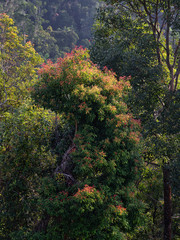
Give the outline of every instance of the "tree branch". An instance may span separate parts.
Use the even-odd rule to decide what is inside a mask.
[[[176,47],[174,54],[174,58],[173,67],[172,65],[173,69],[175,66],[178,54],[178,51],[180,47],[180,38],[179,41]]]
[[[180,60],[179,60],[177,69],[175,75],[174,74],[175,80],[175,86],[174,90],[176,91],[178,83],[179,76],[180,72]]]

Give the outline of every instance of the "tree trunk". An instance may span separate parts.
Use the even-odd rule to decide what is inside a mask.
[[[170,173],[169,169],[165,166],[163,168],[163,172],[164,190],[164,240],[171,240],[171,233],[172,217],[172,209],[171,194],[170,177]]]

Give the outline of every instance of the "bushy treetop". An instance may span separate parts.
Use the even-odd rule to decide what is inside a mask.
[[[139,147],[140,135],[139,131],[140,127],[140,122],[134,119],[130,113],[125,102],[126,95],[130,86],[128,78],[121,77],[117,80],[115,74],[106,68],[102,71],[90,61],[88,51],[82,48],[77,48],[63,58],[61,58],[54,64],[50,61],[43,65],[39,72],[40,76],[40,80],[35,86],[32,95],[36,101],[41,105],[63,115],[66,123],[71,130],[67,135],[66,141],[62,147],[64,147],[64,152],[59,149],[58,165],[55,171],[56,178],[60,179],[58,183],[58,188],[62,193],[63,200],[59,203],[57,202],[58,196],[53,195],[44,207],[50,215],[57,215],[58,209],[61,213],[61,223],[63,231],[68,232],[68,236],[75,236],[76,240],[80,235],[85,237],[81,239],[90,239],[93,235],[99,239],[118,239],[121,230],[126,231],[133,225],[137,224],[137,216],[139,211],[137,202],[132,197],[132,193],[133,183],[136,178],[137,172],[137,168],[140,164]],[[69,215],[70,213],[72,220],[68,227]],[[87,217],[90,223],[86,225]],[[63,141],[63,137],[57,141]],[[107,233],[104,236],[103,230]],[[93,224],[95,220],[97,224]],[[137,215],[133,213],[136,211]]]
[[[30,87],[31,85],[37,77],[36,67],[43,62],[40,56],[35,50],[32,45],[30,41],[26,42],[26,39],[21,36],[20,35],[17,29],[14,25],[14,21],[5,13],[0,15],[0,40],[1,44],[0,49],[0,107],[4,110],[12,107],[17,106],[24,97],[27,96],[28,90],[27,92],[27,87]]]

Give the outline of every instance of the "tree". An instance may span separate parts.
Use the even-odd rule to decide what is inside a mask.
[[[101,4],[98,0],[76,0],[78,1],[70,0],[66,1],[62,0],[43,0],[11,0],[5,1],[1,0],[0,3],[0,12],[8,14],[14,21],[20,32],[24,37],[24,41],[29,40],[34,44],[34,47],[39,54],[46,60],[50,58],[54,61],[59,57],[64,55],[65,52],[70,52],[76,45],[80,46],[89,47],[90,43],[89,41],[91,37],[91,28],[94,20],[94,16],[96,12],[96,8]],[[25,36],[28,35],[28,38]]]
[[[64,128],[57,126],[53,142],[53,148],[57,155],[57,164],[52,177],[46,178],[42,181],[42,185],[39,191],[39,201],[41,204],[42,217],[36,227],[36,233],[32,233],[33,239],[39,236],[49,239],[89,239],[93,238],[98,239],[125,239],[125,233],[131,231],[135,226],[139,224],[142,208],[141,203],[136,200],[133,196],[133,183],[138,175],[138,169],[141,165],[140,151],[139,144],[140,138],[139,131],[140,125],[139,121],[133,118],[124,102],[129,88],[128,78],[122,77],[117,81],[113,73],[106,68],[102,71],[90,61],[87,51],[81,48],[77,48],[70,53],[66,55],[64,59],[60,59],[54,64],[50,61],[42,66],[39,72],[41,76],[39,82],[35,85],[32,95],[37,103],[60,114],[64,117]]]
[[[18,31],[14,24],[13,20],[5,14],[0,14],[0,42],[1,40],[0,56],[0,112],[11,108],[19,104],[27,93],[27,87],[30,87],[31,85],[37,77],[36,68],[35,68],[38,64],[42,63],[40,56],[36,53],[30,41],[24,44],[23,38],[18,35]]]
[[[118,4],[122,7],[127,8],[131,12],[148,24],[152,32],[153,37],[156,44],[156,55],[159,65],[165,63],[168,69],[169,75],[169,80],[168,84],[170,92],[176,91],[178,83],[178,78],[180,73],[180,69],[179,50],[180,49],[179,30],[177,27],[179,16],[179,11],[180,5],[178,1],[174,1],[168,0],[162,2],[151,0],[153,1],[131,1],[127,0],[124,5],[123,1],[118,1]],[[116,3],[117,1],[112,0],[111,3]],[[162,53],[161,44],[164,50]]]
[[[24,37],[28,34],[29,39],[33,42],[35,36],[38,35],[38,32],[44,20],[42,17],[44,13],[44,9],[42,9],[42,1],[40,0],[30,0],[32,1],[26,0],[9,0],[7,1],[0,1],[3,3],[0,3],[1,8],[0,13],[5,13],[11,17],[14,21],[20,32]]]
[[[1,141],[0,152],[0,226],[0,238],[6,240],[12,239],[18,233],[18,239],[21,239],[23,234],[24,229],[28,230],[32,228],[37,220],[40,214],[36,201],[38,194],[39,182],[43,176],[49,176],[55,163],[56,159],[50,150],[50,142],[51,136],[54,130],[54,124],[55,114],[33,105],[30,101],[26,101],[12,113],[8,112],[4,113],[3,119],[1,120],[0,127],[0,137]]]
[[[95,35],[95,47],[92,52],[92,57],[102,64],[103,67],[104,62],[108,62],[113,69],[120,72],[124,71],[126,75],[132,74],[132,79],[131,83],[133,87],[132,96],[134,96],[132,103],[133,109],[137,116],[141,118],[144,129],[144,135],[148,141],[152,143],[153,148],[154,160],[159,162],[163,169],[164,187],[164,239],[171,239],[171,197],[170,174],[170,165],[178,158],[177,151],[179,144],[178,136],[179,132],[177,125],[179,110],[177,109],[179,96],[179,83],[178,85],[180,66],[180,59],[179,61],[180,48],[178,20],[180,6],[178,1],[106,1],[110,5],[107,5],[98,18]],[[101,43],[103,44],[100,49],[99,55],[94,52]],[[137,39],[137,36],[141,36],[141,39]]]
[[[65,46],[71,51],[75,45],[87,47],[90,45],[88,40],[91,38],[91,28],[93,24],[94,18],[96,12],[96,8],[101,5],[98,0],[80,0],[74,1],[70,0],[66,1],[63,0],[59,1],[55,0],[51,1],[49,0],[44,1],[44,7],[48,11],[44,14],[44,18],[50,22],[42,24],[46,28],[50,24],[55,31],[63,31],[67,33],[65,34],[71,38],[69,39],[64,39],[62,35],[58,35],[56,38],[58,42],[58,40],[62,43],[57,45],[60,47],[61,51],[65,51]],[[77,35],[76,42],[72,39],[72,34]],[[66,45],[66,41],[67,43],[71,42],[71,45]],[[67,48],[66,50],[65,52],[67,52]]]
[[[1,13],[5,13],[11,17],[15,22],[15,24],[18,28],[18,29],[21,35],[22,33],[24,43],[30,40],[34,45],[34,47],[39,54],[45,59],[51,58],[52,59],[56,59],[58,58],[60,54],[58,46],[56,43],[56,39],[52,36],[52,31],[50,31],[51,28],[44,29],[42,25],[46,20],[43,17],[44,13],[45,15],[46,10],[43,6],[41,0],[31,0],[33,1],[25,0],[11,0],[7,2],[0,3],[1,10],[0,11]]]

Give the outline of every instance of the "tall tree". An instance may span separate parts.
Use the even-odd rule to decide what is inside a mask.
[[[35,68],[38,64],[42,63],[42,59],[35,51],[30,41],[24,44],[23,37],[19,36],[18,31],[14,24],[13,20],[6,14],[0,14],[0,39],[1,43],[0,50],[0,111],[3,111],[16,105],[20,102],[27,93],[27,87],[30,87],[34,81],[37,77],[37,74]]]
[[[43,0],[10,0],[6,1],[2,0],[0,2],[0,12],[8,14],[14,21],[20,31],[24,36],[24,40],[28,34],[28,39],[32,41],[36,50],[46,59],[51,58],[49,59],[55,60],[59,57],[64,55],[64,53],[69,52],[77,45],[79,46],[82,45],[85,47],[89,47],[90,43],[89,41],[91,37],[91,28],[93,24],[94,16],[96,12],[96,8],[100,5],[99,0],[76,0],[78,1],[70,0],[66,1],[62,0]]]
[[[16,27],[17,25],[20,32],[24,35],[28,34],[30,39],[33,40],[34,36],[37,34],[40,27],[43,21],[44,21],[42,17],[43,13],[43,9],[41,8],[42,2],[41,0],[31,0],[33,1],[25,0],[18,0],[20,1],[14,0],[10,0],[6,1],[1,1],[0,3],[1,9],[1,13],[5,13],[9,15],[15,21]]]
[[[67,46],[70,50],[75,46],[72,46],[75,44],[79,46],[82,45],[85,47],[89,47],[89,41],[88,41],[91,37],[91,28],[93,24],[94,18],[95,12],[96,14],[96,8],[101,5],[100,4],[98,0],[79,0],[75,1],[71,0],[65,1],[63,0],[59,1],[55,0],[51,1],[50,0],[46,0],[44,3],[44,7],[48,10],[47,11],[44,15],[45,19],[49,20],[49,23],[45,23],[44,24],[47,28],[48,24],[50,24],[55,31],[59,30],[64,31],[66,30],[66,34],[70,36],[71,37],[72,32],[76,33],[78,37],[75,41],[71,41],[73,45]],[[58,37],[63,44],[59,45],[62,50],[63,50],[64,45],[66,46],[66,40],[63,41],[63,37]],[[69,31],[67,32],[66,28],[69,28]]]
[[[54,171],[53,178],[49,179],[50,183],[54,186],[49,187],[47,179],[42,184],[39,201],[42,203],[42,211],[43,215],[36,228],[39,235],[43,234],[44,238],[51,239],[89,239],[93,238],[98,239],[125,239],[125,233],[131,231],[140,221],[139,215],[142,209],[141,205],[133,196],[133,189],[134,181],[138,175],[138,168],[141,164],[139,148],[140,135],[138,130],[140,126],[139,121],[134,119],[128,110],[127,106],[124,102],[130,85],[128,79],[121,77],[118,82],[113,73],[105,68],[103,72],[92,63],[86,50],[79,48],[66,55],[64,59],[59,59],[54,65],[50,61],[44,65],[40,71],[41,76],[40,81],[34,86],[33,96],[37,103],[45,107],[63,115],[65,119],[66,127],[57,131],[54,143],[54,147],[58,156],[57,165]],[[45,220],[47,224],[43,224]]]
[[[51,136],[54,130],[53,123],[55,118],[55,114],[33,105],[30,101],[26,101],[12,113],[8,112],[4,113],[3,118],[0,123],[0,137],[1,141],[0,152],[0,238],[3,240],[11,240],[15,238],[12,236],[18,235],[17,239],[21,239],[26,229],[31,229],[34,225],[40,215],[36,199],[38,195],[39,182],[44,175],[47,176],[51,174],[51,170],[56,159],[50,150],[50,142]]]
[[[163,169],[164,187],[164,239],[171,239],[171,220],[172,212],[171,204],[170,165],[178,158],[177,151],[179,144],[178,135],[179,137],[178,120],[179,113],[178,106],[179,92],[180,54],[179,25],[179,12],[180,6],[179,1],[140,1],[105,1],[108,5],[102,10],[97,22],[95,34],[95,44],[92,50],[92,58],[103,65],[107,63],[111,67],[119,74],[124,71],[126,75],[132,75],[132,81],[134,100],[134,111],[141,117],[145,131],[145,136],[149,136],[154,146],[155,159],[159,159]],[[96,48],[100,45],[100,51]]]
[[[39,54],[45,59],[49,58],[56,59],[60,54],[58,45],[56,43],[56,39],[52,36],[52,32],[51,28],[45,29],[43,28],[42,24],[46,21],[43,17],[44,13],[46,12],[46,8],[43,7],[42,2],[41,0],[35,0],[31,1],[27,0],[11,0],[7,1],[4,1],[0,2],[0,12],[8,14],[15,22],[15,24],[18,28],[19,31],[23,36],[24,43],[25,42],[30,40],[34,45],[34,47]]]

